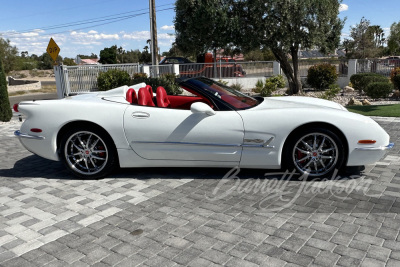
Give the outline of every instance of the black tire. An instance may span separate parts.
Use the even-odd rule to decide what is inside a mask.
[[[282,162],[283,162],[283,167],[291,172],[294,170],[301,175],[306,175],[311,178],[331,178],[331,175],[336,171],[334,170],[340,171],[346,159],[346,150],[342,139],[334,132],[327,129],[316,127],[311,127],[311,128],[299,130],[289,136],[284,147]]]
[[[79,126],[79,127],[68,130],[61,138],[59,153],[61,159],[69,171],[70,171],[77,177],[85,179],[97,179],[105,177],[113,171],[118,166],[118,159],[116,149],[113,141],[106,131],[98,127],[90,126]]]

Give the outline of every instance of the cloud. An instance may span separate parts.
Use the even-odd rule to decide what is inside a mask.
[[[348,6],[347,4],[340,4],[339,11],[340,12],[347,11],[349,7]]]
[[[123,36],[121,36],[122,39],[131,40],[146,40],[150,39],[150,32],[148,31],[134,31],[136,32],[128,33],[123,32],[119,33]]]
[[[169,25],[171,26],[165,25],[161,27],[161,30],[174,30],[175,29],[174,25]]]
[[[136,32],[128,33],[122,32],[120,33],[121,37],[121,39],[132,40],[146,40],[150,39],[150,32],[148,31],[134,31]],[[175,39],[175,35],[173,35],[166,33],[158,33],[157,36],[159,40],[168,40]]]
[[[98,45],[102,44],[102,41],[113,40],[119,40],[120,36],[117,34],[110,34],[98,33],[97,31],[91,30],[87,32],[83,32],[71,31],[70,34],[70,39],[69,39],[72,43],[86,46],[91,45]]]
[[[84,39],[95,40],[117,40],[120,38],[118,34],[104,34],[102,33],[100,34],[95,31],[92,30],[88,32],[79,32],[73,31],[69,34],[73,37],[81,39],[86,38]]]

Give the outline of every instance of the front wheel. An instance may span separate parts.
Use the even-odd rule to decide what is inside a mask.
[[[60,151],[60,157],[68,169],[77,177],[87,179],[96,179],[104,177],[114,170],[117,165],[117,153],[113,141],[104,130],[93,127],[81,127],[78,129],[72,129],[62,136]]]
[[[285,164],[289,171],[296,169],[300,174],[309,176],[310,177],[321,177],[325,176],[326,178],[336,170],[340,170],[344,163],[345,157],[345,149],[342,140],[337,135],[337,134],[327,129],[319,128],[309,128],[298,132],[290,138],[285,146],[284,159]]]

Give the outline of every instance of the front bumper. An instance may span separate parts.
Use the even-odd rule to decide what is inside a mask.
[[[356,150],[369,151],[373,151],[388,150],[392,149],[394,147],[394,143],[388,143],[390,144],[386,146],[376,147],[365,147],[355,148]]]
[[[21,138],[33,139],[38,140],[43,140],[46,138],[42,136],[39,136],[31,135],[24,133],[22,133],[18,130],[14,132],[14,135]]]
[[[389,143],[389,144],[385,146],[375,147],[358,147],[353,150],[349,155],[347,166],[360,166],[369,164],[373,164],[382,159],[386,153],[386,151],[391,149],[394,147],[394,143]]]

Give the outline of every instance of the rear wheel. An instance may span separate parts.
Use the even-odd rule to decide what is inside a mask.
[[[341,169],[344,163],[345,155],[345,150],[342,140],[333,132],[329,130],[321,128],[311,128],[309,129],[301,130],[291,137],[285,147],[284,156],[284,161],[289,171],[295,169],[301,174],[305,174],[311,177],[320,177],[325,176],[326,178],[336,170]]]
[[[97,129],[96,127],[81,127],[77,129],[72,129],[65,133],[62,138],[60,150],[60,157],[69,170],[75,175],[81,178],[88,179],[96,179],[104,177],[114,170],[117,165],[117,153],[113,141],[105,131],[101,129]]]

